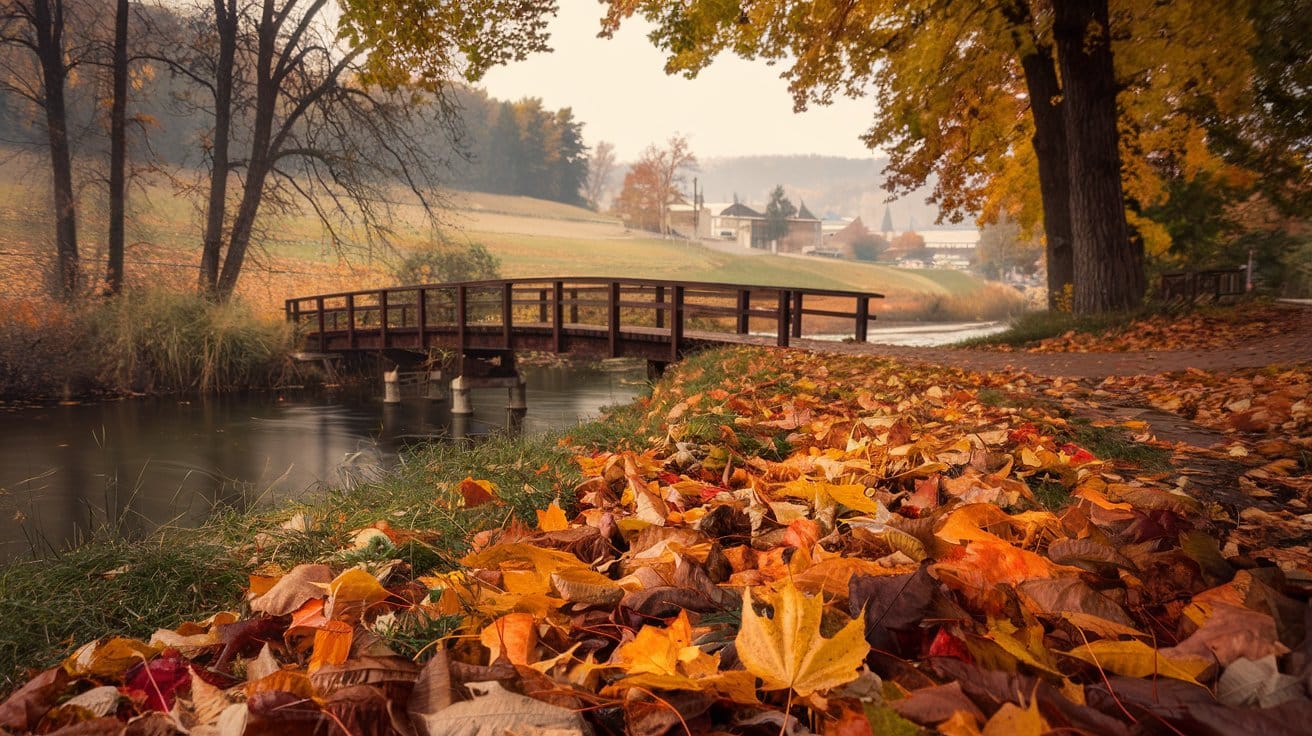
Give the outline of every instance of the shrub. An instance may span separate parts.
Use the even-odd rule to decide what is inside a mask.
[[[394,276],[401,285],[415,285],[467,281],[487,280],[500,278],[500,260],[480,243],[472,242],[465,246],[444,240],[410,252],[393,269]]]

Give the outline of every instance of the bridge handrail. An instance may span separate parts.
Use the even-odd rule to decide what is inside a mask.
[[[735,333],[748,335],[751,320],[772,319],[776,324],[778,345],[787,346],[791,337],[801,337],[803,315],[854,319],[854,338],[860,342],[867,338],[870,299],[884,297],[878,293],[831,289],[638,278],[588,277],[541,277],[481,280],[411,285],[329,293],[286,299],[286,318],[299,324],[309,319],[314,328],[306,338],[317,336],[320,350],[326,349],[329,334],[349,336],[348,346],[355,350],[359,333],[378,333],[382,347],[388,347],[389,333],[418,332],[420,345],[425,344],[426,333],[456,327],[457,348],[467,348],[467,327],[480,327],[486,320],[470,325],[470,292],[499,292],[502,330],[507,348],[513,347],[514,307],[538,307],[538,324],[551,326],[556,352],[560,352],[565,325],[580,325],[580,306],[605,310],[611,353],[617,354],[621,327],[621,310],[653,310],[656,329],[668,332],[671,359],[676,359],[682,349],[689,316],[711,316],[736,319]],[[808,308],[805,302],[808,297],[848,298],[856,301],[852,311]],[[443,311],[454,310],[450,320],[431,321],[428,295],[435,292],[453,295],[453,302],[437,306]],[[358,326],[360,314],[381,314],[377,325]],[[651,290],[654,301],[634,301],[635,293]],[[733,305],[697,303],[698,299],[733,300]],[[773,305],[764,308],[751,302],[774,296]],[[337,317],[345,313],[348,327],[341,329]],[[536,298],[522,299],[524,291],[537,291]],[[400,310],[400,324],[392,325],[395,310]],[[329,306],[326,302],[341,300],[345,306]],[[605,299],[587,296],[604,290]],[[333,329],[328,328],[326,315],[332,315]],[[388,299],[405,294],[405,301]]]

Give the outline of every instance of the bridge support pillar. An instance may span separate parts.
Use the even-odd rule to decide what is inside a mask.
[[[431,401],[442,401],[446,399],[445,391],[443,387],[442,374],[441,370],[432,370],[427,373],[426,398]]]
[[[507,408],[512,411],[527,411],[526,383],[522,376],[516,375],[514,384],[509,387],[509,400]]]
[[[384,395],[383,400],[384,404],[397,404],[401,402],[401,398],[400,375],[399,368],[394,368],[384,372]]]
[[[451,382],[451,413],[454,415],[472,415],[473,411],[472,402],[470,396],[470,392],[472,387],[468,386],[467,382],[464,376],[458,376]]]
[[[472,415],[474,411],[471,398],[471,390],[477,388],[508,388],[508,410],[521,412],[527,409],[525,379],[516,372],[508,376],[475,376],[459,375],[451,382],[451,411],[453,415]]]

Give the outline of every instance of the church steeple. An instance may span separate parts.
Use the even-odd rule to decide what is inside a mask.
[[[882,221],[881,232],[886,238],[890,237],[893,232],[893,224],[890,206],[886,205],[886,206]]]

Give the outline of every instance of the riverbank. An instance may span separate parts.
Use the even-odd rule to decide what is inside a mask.
[[[260,317],[240,302],[214,304],[192,293],[154,289],[128,292],[115,297],[70,305],[48,300],[2,300],[0,310],[7,317],[0,322],[0,401],[62,400],[144,394],[207,393],[276,386],[293,369],[288,358],[294,342],[293,329],[281,319]]]
[[[1028,717],[1035,729],[1127,733],[1133,721],[1153,718],[1190,733],[1201,723],[1292,723],[1288,714],[1310,706],[1298,657],[1270,661],[1281,691],[1268,699],[1227,689],[1249,664],[1303,646],[1302,614],[1312,582],[1298,515],[1280,511],[1308,473],[1309,411],[1280,393],[1308,376],[1305,367],[1276,380],[1259,373],[1224,384],[1232,402],[1196,410],[1199,420],[1226,411],[1267,412],[1265,429],[1211,446],[1153,439],[1158,418],[1090,419],[1087,411],[1112,404],[1118,384],[1081,384],[1014,373],[977,373],[856,356],[739,347],[697,355],[673,367],[648,397],[556,438],[490,441],[467,452],[435,447],[414,455],[389,478],[312,505],[218,519],[200,532],[165,533],[140,543],[92,547],[49,563],[7,567],[0,583],[0,634],[7,667],[49,665],[74,646],[113,633],[144,641],[103,640],[27,691],[19,732],[32,731],[65,694],[86,684],[160,682],[166,672],[205,674],[207,709],[197,710],[197,687],[174,677],[158,700],[202,724],[223,711],[269,731],[306,723],[374,723],[370,734],[387,732],[386,711],[409,711],[423,736],[434,735],[507,689],[565,733],[621,731],[646,722],[655,733],[786,726],[794,718],[832,733],[842,723],[991,731]],[[1127,384],[1125,395],[1151,394],[1166,412],[1181,383],[1162,377],[1149,388]],[[452,705],[451,687],[491,680],[483,696]],[[1242,475],[1212,485],[1208,472]],[[834,655],[816,669],[813,651]],[[223,608],[235,617],[203,620]],[[1249,634],[1226,640],[1236,625]]]

